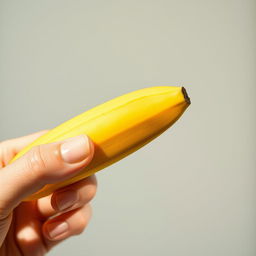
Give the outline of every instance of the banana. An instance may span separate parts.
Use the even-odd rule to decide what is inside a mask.
[[[82,134],[88,135],[94,143],[95,147],[94,157],[88,166],[83,169],[78,175],[70,179],[54,184],[49,184],[45,186],[37,192],[25,199],[25,201],[37,199],[47,195],[59,188],[74,183],[91,175],[114,163],[132,153],[151,141],[162,133],[176,121],[177,121],[189,105],[190,101],[185,89],[182,87],[158,86],[154,87],[145,88],[120,96],[95,107],[73,118],[54,128],[33,142],[18,153],[10,162],[13,162],[23,155],[33,147],[40,144],[44,144],[59,141]]]

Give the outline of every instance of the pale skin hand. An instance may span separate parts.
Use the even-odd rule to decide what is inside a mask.
[[[94,175],[83,180],[60,189],[52,194],[34,201],[22,202],[22,199],[37,191],[46,184],[53,183],[64,180],[75,175],[93,159],[94,148],[93,143],[88,137],[84,136],[75,137],[75,143],[63,146],[65,141],[57,142],[35,147],[13,163],[8,164],[11,159],[24,147],[47,131],[41,131],[41,132],[15,139],[5,141],[0,144],[0,255],[5,256],[9,255],[16,256],[34,256],[44,255],[54,246],[71,236],[79,234],[84,230],[88,223],[92,213],[89,203],[95,195],[97,183],[96,178]],[[60,229],[55,229],[57,225]]]

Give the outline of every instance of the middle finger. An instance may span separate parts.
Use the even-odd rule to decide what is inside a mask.
[[[37,200],[37,205],[38,211],[42,218],[46,219],[55,215],[61,212],[66,212],[80,207],[86,204],[93,199],[96,193],[97,183],[96,176],[92,175],[82,180],[55,191],[54,193],[48,196],[41,198]]]

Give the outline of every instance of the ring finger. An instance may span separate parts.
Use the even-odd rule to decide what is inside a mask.
[[[46,247],[48,251],[54,246],[71,236],[81,234],[87,226],[92,214],[91,206],[87,204],[81,208],[64,213],[56,217],[45,222],[42,229]]]

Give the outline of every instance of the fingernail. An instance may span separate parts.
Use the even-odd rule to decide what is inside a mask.
[[[90,152],[90,144],[87,136],[83,135],[80,135],[73,138],[69,139],[67,139],[61,146],[61,154],[64,161],[68,163],[74,163],[79,162],[85,159],[89,156]]]
[[[76,191],[72,190],[68,190],[66,191],[57,193],[55,197],[55,200],[57,208],[61,211],[66,209],[70,207],[75,204],[78,200],[78,193]]]
[[[55,222],[53,223],[49,223],[47,226],[47,230],[50,237],[51,238],[55,238],[60,235],[68,231],[68,226],[67,222]]]

